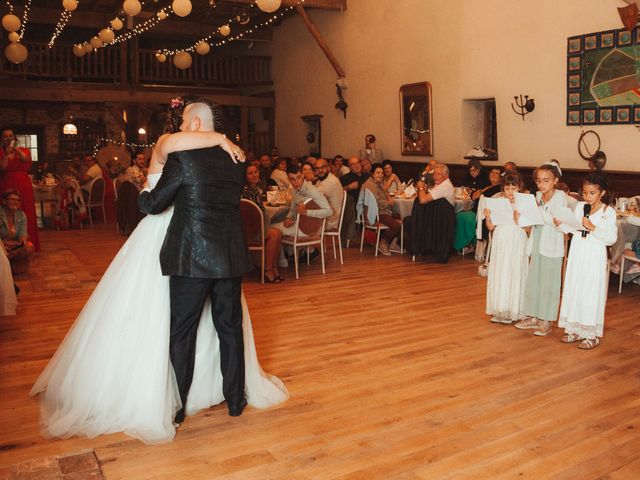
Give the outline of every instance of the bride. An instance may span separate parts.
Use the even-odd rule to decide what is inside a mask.
[[[170,303],[169,278],[161,275],[159,254],[172,213],[170,208],[161,214],[145,216],[115,257],[53,357],[32,388],[31,395],[40,394],[42,431],[46,437],[95,436],[108,433],[123,432],[148,444],[172,441],[175,434],[174,415],[182,407],[169,352]],[[186,414],[190,415],[223,401],[219,343],[211,317],[211,307],[207,304],[204,309],[198,329],[194,375],[186,406]],[[165,134],[159,138],[152,155],[148,178],[151,189],[157,184],[168,154],[177,151],[219,146],[232,156],[239,149],[223,135],[215,132],[178,132],[183,101],[179,99],[172,102],[168,131],[179,133]],[[257,358],[250,316],[242,294],[245,367],[245,392],[248,404],[257,408],[265,408],[288,399],[288,392],[281,380],[262,371]]]

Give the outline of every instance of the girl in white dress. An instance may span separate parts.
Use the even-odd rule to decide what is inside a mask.
[[[564,282],[564,288],[560,314],[559,326],[565,329],[565,334],[561,340],[565,343],[579,342],[578,349],[592,349],[599,345],[603,335],[604,315],[607,296],[609,274],[606,247],[615,243],[617,236],[616,213],[614,209],[603,202],[607,187],[606,180],[600,175],[595,173],[589,175],[585,180],[582,187],[582,195],[585,201],[577,204],[573,213],[588,232],[584,237],[581,231],[573,233]],[[585,216],[585,205],[590,205],[590,213]]]
[[[517,213],[514,209],[514,219],[513,224],[496,226],[492,223],[489,209],[484,209],[485,221],[488,229],[493,232],[492,236],[486,299],[486,313],[492,316],[491,322],[509,324],[522,318],[522,306],[524,290],[528,267],[527,242],[527,230],[517,225]],[[493,198],[507,198],[513,206],[515,199],[515,193],[521,191],[523,187],[523,180],[518,172],[506,172],[502,179],[502,192]]]
[[[45,436],[66,438],[75,435],[94,437],[101,434],[123,432],[146,443],[170,442],[175,434],[174,415],[182,407],[169,354],[170,299],[169,278],[161,274],[159,254],[172,213],[170,208],[161,214],[145,216],[117,254],[55,354],[33,387],[31,395],[40,393],[42,430]],[[186,407],[187,416],[224,401],[220,368],[219,342],[212,322],[210,305],[205,305],[198,331],[194,376]],[[287,389],[279,379],[262,372],[257,358],[250,319],[245,300],[242,295],[245,362],[245,392],[248,404],[258,408],[265,408],[288,399]],[[241,150],[223,136],[215,133],[183,132],[160,137],[154,149],[148,178],[152,189],[159,179],[166,157],[171,152],[219,145],[232,156],[242,155]]]

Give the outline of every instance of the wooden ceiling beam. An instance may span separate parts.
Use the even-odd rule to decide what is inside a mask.
[[[275,100],[271,98],[243,96],[234,92],[230,93],[185,87],[169,87],[157,86],[126,90],[121,90],[116,87],[111,88],[88,84],[76,84],[45,82],[22,81],[17,83],[10,80],[1,80],[0,85],[0,100],[42,102],[68,102],[87,103],[106,102],[118,104],[167,104],[170,98],[177,95],[197,95],[208,98],[221,105],[260,107],[275,107]]]
[[[306,8],[315,8],[327,10],[332,10],[343,11],[347,9],[347,0],[304,0],[303,6]],[[299,4],[299,0],[282,0],[282,6],[284,7],[295,6]],[[251,4],[255,2],[255,0],[231,0],[232,3],[241,4]]]
[[[213,29],[213,24],[207,29],[205,25],[198,23],[192,23],[185,21],[178,21],[166,20],[158,27],[149,31],[144,35],[155,36],[180,35],[190,37],[197,37],[201,31],[204,37]],[[97,31],[108,26],[111,19],[115,17],[102,13],[87,11],[73,12],[69,25],[72,27],[93,28]],[[55,25],[59,17],[60,11],[55,9],[38,7],[31,7],[29,17],[30,22],[34,24]],[[250,41],[269,41],[272,37],[272,28],[262,28],[250,34],[245,35],[241,40]]]
[[[309,31],[331,64],[338,77],[346,77],[346,73],[339,63],[329,46],[320,32],[307,14],[304,8],[300,5],[296,5],[296,9],[298,13],[303,20]]]

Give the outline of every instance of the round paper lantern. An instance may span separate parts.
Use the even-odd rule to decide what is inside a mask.
[[[161,21],[166,19],[167,17],[167,13],[163,10],[162,10],[157,13],[157,16],[160,21],[161,19]]]
[[[93,48],[93,46],[89,43],[85,42],[82,46],[82,47],[86,54],[92,52]]]
[[[265,12],[270,13],[274,12],[280,8],[281,4],[281,0],[256,0],[256,4],[261,11]]]
[[[123,8],[124,12],[131,16],[134,16],[141,12],[142,6],[139,0],[125,0],[123,4]]]
[[[10,43],[5,49],[5,54],[8,60],[15,64],[23,63],[28,57],[28,52],[26,48],[20,43]]]
[[[3,15],[2,21],[2,25],[6,30],[10,32],[14,32],[18,30],[21,26],[21,22],[19,18],[15,15],[11,14]]]
[[[103,43],[101,39],[96,36],[94,37],[92,37],[89,42],[90,42],[91,46],[96,49],[101,47]]]
[[[226,24],[224,25],[223,25],[218,29],[221,35],[225,36],[225,37],[229,35],[231,31],[230,26]]]
[[[164,63],[167,59],[166,55],[162,53],[158,52],[157,54],[156,52],[156,58],[159,62]]]
[[[190,0],[173,0],[172,5],[173,12],[177,15],[181,17],[185,17],[190,14],[192,9],[192,5]]]
[[[73,52],[75,56],[80,57],[84,56],[86,53],[82,45],[78,44],[75,44],[73,48]]]
[[[16,32],[11,32],[10,34],[9,32],[8,38],[11,43],[15,43],[19,41],[20,39],[20,37],[18,33]]]
[[[118,18],[114,18],[110,23],[111,26],[113,30],[118,31],[122,29],[124,25],[123,26],[123,22]]]
[[[72,12],[76,10],[78,6],[78,4],[77,0],[62,0],[62,5],[65,10]]]
[[[190,67],[192,63],[192,57],[187,51],[182,51],[178,53],[173,57],[173,62],[175,66],[179,69],[184,70]]]
[[[207,42],[203,41],[199,41],[196,45],[195,49],[198,54],[202,55],[206,55],[210,50],[210,46]]]
[[[112,42],[115,38],[115,34],[114,34],[113,30],[112,30],[108,28],[103,28],[99,33],[99,37],[103,42],[108,43]]]

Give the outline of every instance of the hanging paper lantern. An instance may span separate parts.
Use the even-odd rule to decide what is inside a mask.
[[[113,30],[118,31],[122,29],[124,25],[123,26],[123,22],[118,18],[114,18],[110,23],[111,26]]]
[[[173,0],[172,7],[173,11],[177,15],[181,17],[185,17],[190,14],[192,9],[192,5],[190,0]]]
[[[64,9],[70,12],[72,12],[76,10],[78,6],[78,1],[76,0],[62,0],[62,5]]]
[[[123,8],[124,12],[131,16],[134,16],[141,12],[142,6],[139,0],[125,0],[123,4]]]
[[[159,62],[164,63],[167,59],[166,55],[163,53],[160,52],[156,53],[156,58]]]
[[[114,34],[113,30],[112,30],[108,28],[103,28],[99,33],[99,37],[103,42],[108,43],[112,42],[115,38],[115,34]]]
[[[195,49],[198,54],[202,55],[206,55],[210,50],[210,45],[205,41],[199,41],[196,45]]]
[[[102,40],[96,36],[94,37],[92,37],[89,42],[90,42],[91,46],[96,49],[101,47],[103,44]]]
[[[86,53],[81,44],[75,44],[73,48],[73,52],[75,56],[80,57],[84,56]]]
[[[182,51],[178,53],[173,57],[173,62],[176,67],[182,70],[184,70],[190,67],[192,63],[192,57],[187,51]]]
[[[281,5],[281,0],[256,0],[256,4],[261,11],[268,13],[272,13],[279,9]]]
[[[225,37],[229,35],[231,31],[230,26],[227,24],[223,25],[222,25],[218,30],[222,36],[226,36]]]
[[[21,26],[21,22],[19,18],[15,15],[11,14],[3,15],[2,21],[2,25],[6,30],[10,32],[14,32],[18,30]]]
[[[85,42],[82,46],[85,53],[89,53],[92,52],[93,48],[93,46],[89,43]]]
[[[8,60],[15,64],[19,64],[25,61],[28,56],[28,52],[26,48],[20,43],[10,43],[5,49],[5,55]]]
[[[167,13],[163,10],[162,10],[157,13],[157,16],[160,21],[161,19],[161,21],[166,19],[167,17]]]
[[[10,34],[9,32],[8,38],[11,43],[15,43],[19,41],[20,39],[20,37],[18,33],[16,32],[11,32]]]

